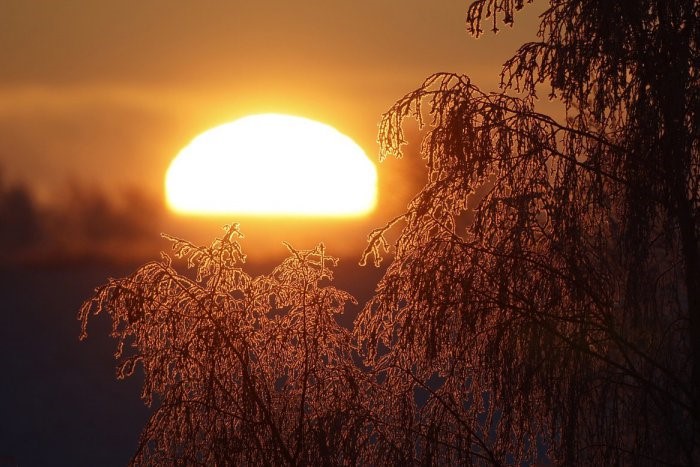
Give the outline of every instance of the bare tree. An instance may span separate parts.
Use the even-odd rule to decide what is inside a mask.
[[[118,340],[119,378],[130,376],[139,363],[143,368],[145,379],[142,397],[149,404],[156,400],[156,408],[142,434],[133,462],[151,464],[185,463],[199,465],[277,465],[342,464],[362,457],[369,440],[367,397],[363,394],[373,386],[353,362],[351,334],[334,319],[354,297],[323,282],[331,279],[336,259],[326,255],[322,244],[311,250],[299,251],[289,247],[290,256],[269,274],[251,278],[242,268],[245,258],[236,239],[240,232],[235,225],[208,247],[200,247],[172,237],[174,256],[185,260],[196,276],[178,273],[167,255],[161,262],[148,263],[126,278],[108,281],[82,308],[83,338],[90,313],[109,312],[113,323],[112,334]]]
[[[431,119],[421,150],[427,162],[428,182],[403,215],[372,233],[365,256],[379,261],[387,230],[403,222],[393,261],[356,324],[356,333],[367,350],[367,363],[386,377],[387,389],[402,397],[418,389],[428,392],[427,403],[415,408],[412,437],[416,452],[432,463],[504,464],[511,460],[542,461],[541,450],[547,447],[549,460],[566,465],[693,465],[700,462],[700,158],[698,144],[700,6],[694,1],[611,2],[600,0],[552,0],[541,18],[539,42],[524,44],[503,68],[501,93],[484,94],[464,76],[437,73],[396,103],[380,121],[380,142],[383,155],[401,155],[403,118]],[[471,33],[478,36],[485,22],[511,24],[523,0],[478,0],[468,8],[467,22]],[[535,111],[536,88],[541,82],[551,85],[550,97],[564,102],[567,117],[563,123]],[[519,91],[520,98],[507,95],[508,90]]]

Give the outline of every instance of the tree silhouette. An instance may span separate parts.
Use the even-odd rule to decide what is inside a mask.
[[[561,464],[600,465],[697,464],[700,460],[700,318],[699,192],[700,186],[698,49],[700,9],[695,1],[580,1],[551,1],[541,18],[539,42],[524,44],[503,68],[501,94],[484,94],[465,77],[442,73],[429,77],[420,88],[398,101],[383,117],[379,130],[383,155],[401,155],[403,118],[432,119],[421,149],[428,166],[428,182],[403,215],[372,233],[366,256],[377,258],[387,244],[383,232],[403,220],[394,260],[359,320],[355,329],[368,351],[368,363],[386,374],[394,392],[401,396],[422,385],[431,395],[415,420],[421,452],[439,454],[441,462],[454,463],[477,454],[496,464],[510,459],[537,460],[538,445],[550,447],[550,459]],[[479,35],[485,22],[510,24],[523,1],[479,0],[469,6],[467,20],[471,33]],[[535,111],[536,85],[549,82],[552,96],[565,104],[566,120],[562,123]],[[509,89],[520,92],[519,99],[505,94]]]
[[[134,461],[150,463],[254,464],[490,465],[549,462],[562,465],[697,465],[700,461],[700,229],[699,78],[700,8],[694,0],[619,2],[601,0],[551,0],[541,18],[538,42],[524,44],[503,67],[501,93],[483,93],[465,76],[443,73],[430,76],[418,89],[401,98],[380,120],[381,157],[401,155],[404,119],[413,118],[429,128],[421,145],[429,177],[404,214],[371,233],[363,259],[378,263],[389,248],[394,258],[350,332],[333,319],[353,297],[328,285],[333,261],[322,249],[295,251],[271,274],[253,278],[243,271],[235,226],[206,249],[172,238],[175,253],[197,271],[196,279],[175,272],[169,258],[145,265],[130,277],[108,283],[80,311],[84,327],[91,312],[109,311],[119,343],[120,376],[127,376],[140,361],[145,373],[144,397],[159,404],[144,432]],[[524,0],[476,0],[467,8],[467,28],[477,37],[485,26],[511,25]],[[564,103],[563,122],[536,111],[538,85],[550,86],[550,97]],[[400,227],[398,239],[391,245],[384,234]]]
[[[118,340],[119,378],[129,377],[140,363],[144,369],[145,381],[142,396],[149,405],[156,399],[158,405],[142,434],[134,463],[218,465],[277,465],[342,464],[344,459],[360,457],[369,444],[368,409],[361,404],[372,398],[364,394],[374,386],[352,361],[351,334],[333,318],[353,299],[348,293],[320,283],[331,279],[336,259],[326,255],[322,244],[312,250],[298,251],[289,246],[290,256],[270,274],[251,278],[242,268],[245,258],[236,239],[240,234],[236,224],[207,248],[170,237],[175,257],[186,260],[195,277],[176,272],[168,255],[160,262],[149,262],[127,278],[112,280],[97,290],[96,295],[82,306],[83,338],[90,313],[109,312],[113,323],[112,334]]]

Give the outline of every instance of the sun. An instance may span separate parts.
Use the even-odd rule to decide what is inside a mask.
[[[166,202],[172,210],[181,214],[208,215],[223,215],[236,214],[262,216],[336,216],[341,217],[365,215],[375,208],[377,193],[377,175],[375,167],[358,144],[331,126],[302,117],[278,114],[260,114],[245,117],[209,130],[199,135],[175,157],[166,173],[165,182]]]

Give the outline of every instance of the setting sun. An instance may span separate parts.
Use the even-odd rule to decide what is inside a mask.
[[[375,207],[377,178],[375,167],[360,147],[350,138],[329,125],[300,117],[277,114],[261,114],[246,117],[214,128],[199,135],[176,156],[166,173],[165,186],[167,202],[171,209],[181,214],[214,215],[234,214],[255,215],[316,216],[356,216],[368,213]]]

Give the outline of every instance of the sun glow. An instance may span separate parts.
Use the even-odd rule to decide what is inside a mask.
[[[172,210],[181,214],[220,215],[228,214],[302,216],[358,216],[370,212],[376,205],[377,177],[376,168],[363,151],[352,139],[326,124],[300,117],[276,114],[261,114],[246,117],[214,128],[199,135],[176,156],[166,173],[165,184],[167,203]]]

